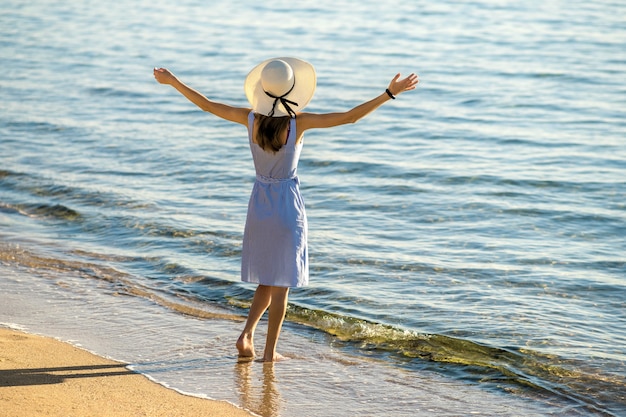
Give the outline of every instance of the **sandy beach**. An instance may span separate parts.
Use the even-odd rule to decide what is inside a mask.
[[[49,338],[24,333],[0,327],[0,415],[5,416],[152,416],[190,416],[251,417],[249,413],[228,403],[187,396],[152,382],[145,377],[126,368],[125,364],[102,358],[66,343]]]

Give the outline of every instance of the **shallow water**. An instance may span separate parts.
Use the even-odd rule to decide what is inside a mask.
[[[134,368],[175,389],[238,403],[263,415],[397,415],[431,414],[536,415],[619,415],[625,412],[626,278],[626,92],[620,75],[626,70],[624,5],[605,1],[508,4],[502,2],[436,3],[414,2],[390,8],[374,2],[316,2],[315,6],[279,2],[267,7],[245,2],[207,6],[197,1],[178,2],[176,7],[136,1],[120,5],[89,2],[66,4],[38,0],[24,4],[10,1],[0,19],[0,57],[6,63],[0,85],[0,213],[0,321],[78,343],[101,354],[132,363]],[[419,72],[421,85],[355,125],[307,133],[299,171],[309,219],[312,285],[293,292],[281,349],[295,359],[270,371],[259,364],[237,365],[233,347],[254,288],[237,282],[246,203],[254,176],[245,130],[200,112],[169,88],[155,84],[150,69],[165,65],[208,96],[236,105],[246,105],[242,87],[246,72],[261,59],[291,54],[312,61],[318,72],[318,90],[308,109],[315,112],[344,110],[381,92],[395,72]]]

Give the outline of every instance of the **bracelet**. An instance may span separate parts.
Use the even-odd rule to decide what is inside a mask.
[[[396,98],[390,91],[388,88],[385,90],[387,94],[390,98],[395,100]]]

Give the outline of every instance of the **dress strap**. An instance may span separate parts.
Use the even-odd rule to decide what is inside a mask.
[[[295,147],[296,135],[296,118],[294,117],[290,119],[290,123],[288,129],[288,133],[287,140],[285,144],[292,143],[293,143]]]
[[[254,123],[255,116],[254,115],[254,111],[250,111],[249,115],[248,116],[248,130],[249,142],[252,143],[252,138]]]

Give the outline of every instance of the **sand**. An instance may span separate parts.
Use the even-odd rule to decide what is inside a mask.
[[[0,327],[0,416],[64,416],[105,416],[109,417],[122,416],[191,416],[250,417],[251,414],[231,404],[184,395],[155,383],[143,376],[127,369],[124,364],[102,358],[66,343],[49,338],[27,334]]]

